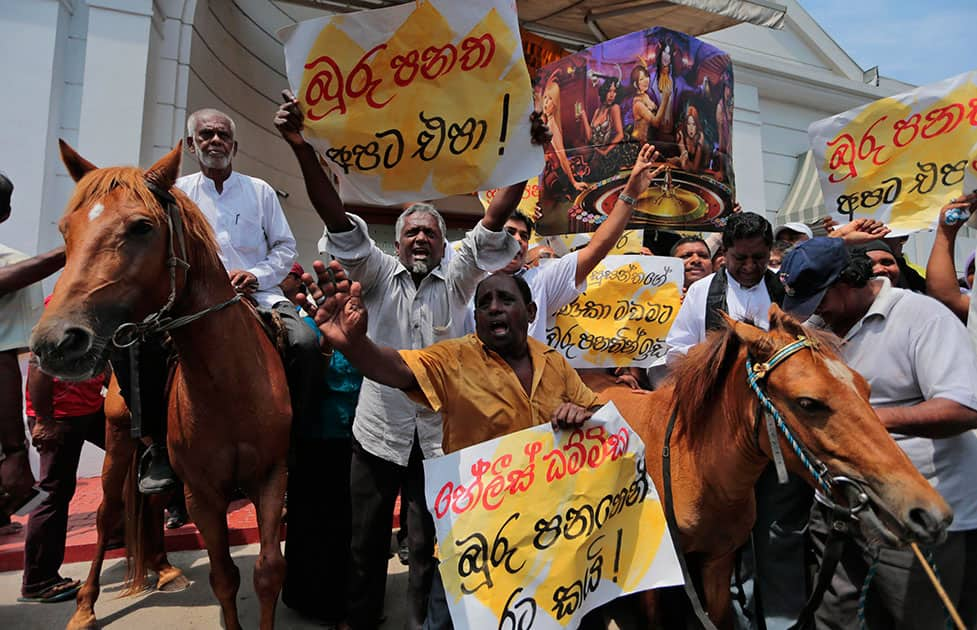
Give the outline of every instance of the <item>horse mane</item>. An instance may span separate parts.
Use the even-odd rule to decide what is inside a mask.
[[[680,421],[676,425],[676,434],[683,434],[694,442],[696,435],[704,434],[704,424],[717,416],[733,414],[737,410],[727,403],[712,413],[703,413],[704,401],[720,402],[723,394],[721,390],[729,377],[741,378],[746,382],[745,368],[741,371],[736,368],[741,363],[745,363],[746,345],[737,335],[729,323],[724,321],[722,328],[708,333],[705,341],[691,348],[687,355],[679,360],[671,372],[670,380],[674,388],[673,398],[677,407]],[[771,310],[770,331],[762,334],[760,339],[753,342],[750,348],[754,361],[762,362],[767,360],[784,345],[802,335],[817,341],[818,348],[815,353],[836,358],[841,341],[832,333],[803,325],[796,319],[778,309]]]
[[[150,219],[158,226],[166,226],[168,216],[159,201],[146,185],[145,172],[135,167],[107,167],[90,171],[79,181],[68,204],[65,217],[98,201],[116,189],[121,188],[137,199],[147,209]],[[182,219],[184,236],[186,240],[188,261],[194,269],[200,265],[217,266],[219,262],[217,245],[215,237],[207,219],[195,204],[179,189],[172,187],[169,191],[175,198]]]

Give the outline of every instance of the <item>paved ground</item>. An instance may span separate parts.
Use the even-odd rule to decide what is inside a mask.
[[[171,563],[182,568],[193,583],[188,590],[176,593],[154,593],[124,598],[119,597],[125,572],[125,562],[121,559],[106,561],[103,569],[102,590],[96,611],[103,628],[135,628],[139,630],[206,629],[221,628],[220,611],[208,584],[209,565],[204,551],[184,551],[170,554]],[[19,592],[21,574],[18,570],[0,573],[0,628],[14,630],[56,630],[64,627],[74,609],[74,600],[56,604],[22,604],[15,602]],[[241,589],[238,596],[238,604],[242,622],[246,628],[257,628],[258,604],[252,588],[252,570],[258,550],[256,543],[233,548],[232,554],[241,572]],[[389,620],[382,628],[400,628],[403,619],[407,577],[406,568],[392,557],[389,567],[385,612]],[[314,622],[302,618],[280,603],[277,609],[277,627],[287,630],[322,627]],[[83,580],[88,573],[89,562],[66,564],[62,569],[62,576]]]

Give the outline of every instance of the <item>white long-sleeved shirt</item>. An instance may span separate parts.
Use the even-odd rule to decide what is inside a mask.
[[[257,278],[259,287],[252,296],[261,307],[268,308],[286,299],[278,284],[286,277],[297,257],[296,243],[274,189],[262,180],[235,172],[224,182],[222,192],[218,193],[213,181],[199,172],[178,179],[175,185],[192,199],[203,212],[215,233],[219,248],[219,256],[227,271],[238,269],[250,272]]]
[[[464,336],[465,312],[479,282],[487,273],[504,267],[518,252],[517,242],[505,231],[492,232],[479,223],[466,236],[460,248],[451,256],[450,263],[438,265],[416,286],[408,269],[394,256],[382,252],[369,237],[366,223],[359,216],[348,214],[354,229],[343,232],[325,232],[326,248],[346,269],[351,279],[361,283],[363,300],[369,314],[367,334],[375,343],[399,349],[420,349],[439,341]],[[407,466],[416,429],[425,458],[443,454],[441,415],[413,402],[401,391],[363,378],[352,434],[366,451],[387,461],[403,466]]]
[[[669,348],[666,357],[666,363],[670,364],[682,355],[685,355],[692,346],[704,341],[707,332],[705,327],[706,311],[709,286],[715,276],[715,272],[695,282],[688,288],[679,312],[674,321],[666,339]],[[771,303],[765,284],[762,280],[752,287],[744,288],[724,269],[718,273],[726,273],[728,282],[727,297],[728,315],[737,321],[750,321],[764,330],[769,330],[768,313]]]

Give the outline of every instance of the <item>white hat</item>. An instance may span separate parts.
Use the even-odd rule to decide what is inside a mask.
[[[779,240],[780,233],[784,230],[789,230],[806,235],[810,239],[814,238],[813,233],[810,227],[803,223],[797,222],[788,222],[776,228],[774,232],[774,241]]]

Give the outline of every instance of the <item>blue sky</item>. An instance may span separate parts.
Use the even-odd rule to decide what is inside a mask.
[[[881,75],[919,85],[931,83],[977,68],[977,0],[931,0],[927,2],[904,0],[799,0],[800,4],[845,51],[865,70],[878,65]]]

